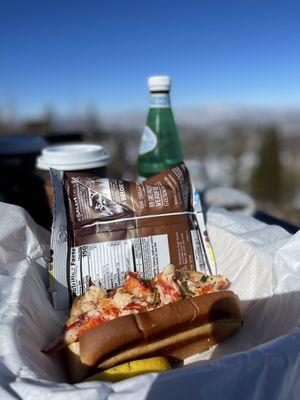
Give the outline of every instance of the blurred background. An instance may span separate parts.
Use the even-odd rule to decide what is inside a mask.
[[[112,154],[109,175],[131,179],[135,177],[139,142],[147,116],[149,95],[146,83],[148,75],[170,74],[173,84],[171,93],[172,107],[187,161],[192,159],[195,170],[199,162],[205,165],[210,181],[215,185],[240,189],[254,198],[258,209],[296,225],[300,223],[300,1],[247,1],[174,1],[154,0],[147,2],[130,0],[105,2],[88,0],[64,1],[2,0],[1,4],[0,25],[0,137],[23,135],[30,137],[40,136],[45,142],[35,143],[32,153],[38,153],[45,143],[80,140],[101,144]],[[9,171],[18,166],[16,158],[2,144],[0,186],[13,188],[14,183]],[[21,152],[16,143],[14,153]],[[8,151],[11,157],[4,163]]]

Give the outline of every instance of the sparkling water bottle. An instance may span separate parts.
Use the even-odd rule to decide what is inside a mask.
[[[140,179],[146,178],[178,164],[183,161],[183,153],[172,111],[170,103],[170,99],[169,92],[170,92],[171,80],[169,76],[153,76],[148,78],[148,84],[151,94],[149,111],[146,125],[143,132],[140,147],[138,161],[138,173]]]

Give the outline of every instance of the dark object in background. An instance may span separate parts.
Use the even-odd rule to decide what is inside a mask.
[[[36,158],[44,147],[48,144],[46,140],[40,136],[27,136],[18,135],[14,136],[0,136],[0,201],[18,205],[26,209],[37,223],[48,229],[51,228],[52,218],[44,190],[43,183],[39,177],[35,173],[35,164]]]
[[[293,234],[297,233],[300,228],[299,226],[290,223],[281,219],[275,217],[263,211],[258,210],[255,214],[254,217],[260,221],[270,225],[276,225],[280,226],[290,233]]]
[[[84,133],[83,131],[69,131],[65,133],[50,131],[45,137],[48,143],[49,144],[68,143],[75,142],[79,142],[83,141]]]

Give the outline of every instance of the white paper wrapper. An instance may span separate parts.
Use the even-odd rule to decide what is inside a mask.
[[[48,279],[46,269],[48,250],[49,234],[35,224],[25,211],[17,207],[0,203],[0,379],[0,399],[90,399],[142,399],[147,398],[164,399],[168,398],[211,399],[267,399],[298,398],[300,391],[300,233],[292,236],[279,227],[265,225],[251,218],[235,215],[216,209],[208,212],[208,229],[217,260],[218,270],[232,281],[232,289],[239,295],[244,313],[244,325],[236,335],[202,355],[192,357],[186,362],[192,365],[161,374],[150,374],[134,378],[115,384],[99,382],[91,382],[74,385],[67,384],[63,362],[60,356],[50,358],[41,353],[40,349],[60,331],[64,322],[64,315],[53,310],[47,289]]]

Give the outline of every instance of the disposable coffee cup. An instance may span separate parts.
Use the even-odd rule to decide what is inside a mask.
[[[103,147],[99,145],[82,143],[75,143],[71,144],[64,144],[47,146],[42,150],[41,155],[36,158],[36,167],[40,175],[44,181],[44,186],[50,208],[52,209],[53,205],[53,192],[49,170],[52,168],[63,171],[74,171],[95,175],[101,177],[106,177],[106,168],[112,158]]]

